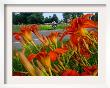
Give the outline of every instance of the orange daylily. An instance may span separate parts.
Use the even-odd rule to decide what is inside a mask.
[[[67,52],[69,50],[66,48],[57,48],[54,50],[49,52],[49,55],[52,62],[56,61],[59,57],[61,55]]]
[[[93,76],[97,76],[98,74],[98,66],[96,65],[92,65],[94,66],[87,66],[82,69],[85,71],[80,74],[82,76],[88,76],[92,75]]]
[[[32,32],[30,28],[30,25],[22,25],[20,28],[20,32],[22,36],[24,41],[29,44],[34,45],[36,48],[36,45],[33,40],[32,37]]]
[[[23,40],[23,38],[20,32],[14,32],[13,34],[15,39],[21,43],[22,45],[26,45],[26,42],[27,41]]]
[[[49,57],[47,52],[45,51],[41,51],[43,52],[40,52],[36,54],[31,54],[28,56],[28,60],[31,61],[35,58],[37,58],[40,62],[41,60],[41,63],[45,66],[50,67],[51,66],[50,63],[51,65],[50,57]]]
[[[79,73],[75,70],[67,69],[64,71],[63,72],[61,75],[64,76],[79,76]]]
[[[49,56],[47,52],[45,51],[41,51],[43,52],[39,52],[36,57],[37,59],[38,57],[38,59],[41,63],[46,69],[49,73],[51,75],[52,75],[51,70],[51,61]]]
[[[41,35],[39,32],[39,26],[35,24],[31,25],[30,24],[30,29],[36,36],[36,38],[37,36],[39,40],[46,46],[48,46],[49,42],[46,36]]]
[[[70,39],[73,44],[77,46],[79,42],[80,38],[80,37],[76,35],[72,35],[71,37],[70,35]]]
[[[49,54],[48,54],[52,62],[56,61],[59,55],[66,53],[68,50],[67,48],[57,48],[54,50],[49,52]]]
[[[60,40],[62,40],[65,35],[69,34],[70,36],[70,41],[71,41],[73,45],[70,45],[75,47],[72,47],[76,49],[74,50],[78,50],[78,48],[82,48],[78,46],[81,46],[83,45],[83,49],[80,49],[79,52],[87,58],[91,57],[90,56],[89,48],[88,44],[92,43],[91,42],[89,39],[91,38],[88,36],[89,34],[88,30],[84,28],[97,28],[98,26],[96,25],[98,24],[93,21],[89,19],[92,15],[93,16],[92,14],[88,14],[86,15],[85,15],[81,17],[76,18],[71,20],[70,25],[71,26],[68,26],[65,30],[65,31],[61,37]],[[84,41],[88,40],[87,41],[87,42]]]
[[[47,56],[47,52],[44,50],[42,51],[38,53],[37,52],[37,56],[38,60],[42,60],[41,59],[46,57]]]
[[[69,50],[65,47],[63,48],[57,48],[53,51],[59,54],[63,54],[67,52]]]
[[[20,27],[20,30],[23,37],[26,41],[32,41],[32,31],[31,33],[29,25],[25,26],[27,25],[24,25]]]
[[[79,34],[80,36],[84,36],[88,33],[87,29],[84,28],[97,28],[98,26],[96,25],[98,24],[88,18],[93,15],[91,14],[86,14],[88,15],[84,15],[83,17],[76,18],[71,20],[70,25],[71,26],[69,26],[64,30],[66,30],[63,34],[60,40],[62,40],[64,36],[68,34],[73,35]]]
[[[15,32],[13,34],[15,38],[17,41],[21,40],[21,33]]]
[[[39,28],[40,27],[36,24],[32,24],[31,26],[30,24],[30,30],[33,32],[37,31]]]
[[[97,28],[98,24],[97,26],[97,23],[91,20],[90,17],[94,15],[92,14],[87,14],[85,15],[81,16],[83,17],[78,17],[74,19],[71,20],[70,25],[73,26],[71,27],[76,29],[85,28]],[[73,30],[74,30],[74,29],[73,28]]]
[[[52,51],[50,51],[49,54],[50,58],[52,62],[56,61],[56,60],[58,56],[58,54],[56,52]]]
[[[59,55],[66,53],[68,50],[68,49],[64,47],[65,48],[56,48],[55,50],[51,51],[48,53],[44,50],[36,54],[31,54],[28,56],[28,60],[31,61],[35,58],[36,58],[40,61],[45,59],[50,59],[52,62],[56,61],[56,59],[57,59]],[[47,58],[47,57],[48,57],[49,58]],[[43,62],[44,62],[45,61],[43,61]]]
[[[80,54],[81,54],[88,59],[89,57],[90,59],[90,53],[87,49],[83,48],[80,48]]]
[[[28,60],[31,61],[35,58],[36,58],[36,54],[31,54],[28,56]]]
[[[45,68],[47,69],[50,69],[51,65],[50,65],[50,60],[46,54],[46,52],[41,52],[37,54],[31,54],[28,56],[28,59],[29,61],[32,61],[33,59],[37,58],[38,60],[37,60],[37,65],[38,65],[38,67],[36,67],[36,69],[38,73],[37,73],[37,75],[48,75],[46,72]],[[42,72],[42,71],[44,71]],[[43,73],[43,72],[45,72]],[[42,64],[41,64],[42,63]],[[44,67],[45,67],[45,68]],[[45,74],[44,74],[45,73]]]
[[[51,33],[48,37],[48,38],[50,41],[51,42],[55,44],[56,46],[57,44],[57,38],[59,33],[57,32],[51,32]]]
[[[80,18],[78,18],[78,23],[81,28],[97,28],[98,27],[97,23],[91,20],[90,17],[94,15],[92,14],[87,14],[85,15],[84,15]]]

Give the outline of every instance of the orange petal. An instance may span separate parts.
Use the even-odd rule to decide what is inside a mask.
[[[88,59],[90,58],[90,54],[88,50],[84,48],[80,48],[80,54],[81,54]]]
[[[47,52],[45,51],[41,51],[43,52],[39,52],[36,56],[37,59],[40,60],[42,59],[40,58],[44,58],[47,57]]]
[[[17,32],[14,32],[13,34],[15,38],[15,39],[19,41],[21,38],[21,34]]]
[[[93,22],[95,21],[89,20],[85,20],[81,26],[83,28],[97,28],[98,27],[97,23]]]
[[[77,46],[79,41],[80,37],[76,35],[72,35],[71,37],[70,35],[70,40],[71,40],[73,44]]]
[[[86,14],[85,16],[84,14],[82,18],[89,19],[89,17],[93,16],[93,14]]]
[[[52,62],[56,61],[58,55],[56,55],[58,54],[53,51],[50,51],[49,54],[49,56]]]
[[[54,51],[59,54],[63,54],[67,52],[68,49],[66,47],[64,48],[56,48]]]
[[[30,29],[33,33],[34,32],[39,29],[39,26],[35,24],[31,25],[30,24]]]
[[[36,57],[36,54],[31,54],[28,56],[28,60],[31,61]]]
[[[62,73],[62,76],[79,76],[79,73],[75,70],[68,69],[66,70]]]

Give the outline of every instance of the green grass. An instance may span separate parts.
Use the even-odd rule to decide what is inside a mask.
[[[56,28],[57,29],[66,29],[64,28],[68,26],[68,24],[58,24]]]
[[[52,26],[50,25],[40,25],[40,30],[53,30]],[[56,28],[56,30],[60,30],[65,28],[67,25],[68,24],[58,24]],[[12,28],[13,32],[19,32],[20,30],[19,31],[20,25],[12,25]]]
[[[12,25],[12,31],[15,32],[19,32],[20,25]]]

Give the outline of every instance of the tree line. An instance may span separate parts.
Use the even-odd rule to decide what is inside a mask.
[[[56,14],[53,14],[53,16],[45,17],[45,19],[42,12],[20,12],[16,13],[18,12],[13,12],[12,15],[12,21],[14,25],[16,25],[20,24],[18,25],[23,24],[37,24],[52,23],[54,21],[57,23],[62,22],[62,21],[66,23],[68,22],[68,19],[79,17],[83,15],[85,13],[81,12],[64,12],[63,15],[63,19],[61,20],[59,20]],[[98,21],[98,13],[94,13],[96,14],[92,17],[93,20]]]

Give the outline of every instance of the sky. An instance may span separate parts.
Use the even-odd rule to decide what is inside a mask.
[[[60,21],[61,20],[63,19],[63,13],[58,13],[60,12],[56,13],[51,12],[53,13],[48,12],[50,13],[43,13],[44,19],[46,17],[53,16],[53,14],[56,14]]]

